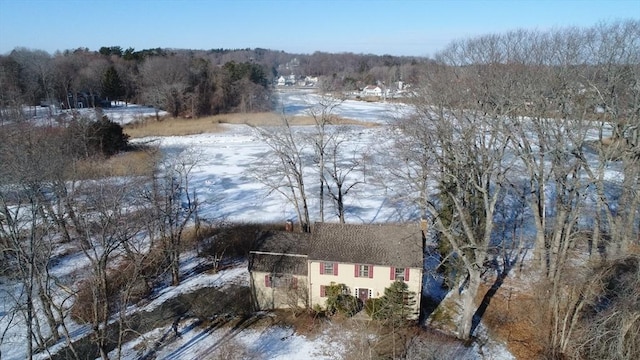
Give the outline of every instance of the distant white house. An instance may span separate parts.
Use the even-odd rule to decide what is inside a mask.
[[[313,86],[317,85],[318,81],[318,77],[316,76],[306,76],[304,80],[305,84],[305,86]]]
[[[319,80],[317,76],[301,76],[297,77],[293,74],[285,76],[280,76],[276,79],[275,84],[277,86],[294,86],[292,85],[311,87],[316,86]]]
[[[276,86],[289,86],[296,85],[296,76],[293,74],[286,76],[279,76],[276,81]]]
[[[383,93],[382,89],[378,86],[374,85],[370,85],[365,87],[362,91],[362,96],[376,96],[380,97]]]

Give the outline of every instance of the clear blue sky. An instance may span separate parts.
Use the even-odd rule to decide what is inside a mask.
[[[393,1],[371,0],[311,0],[303,1],[281,0],[45,0],[0,0],[0,54],[6,54],[16,47],[39,49],[49,52],[84,47],[97,51],[101,46],[133,47],[137,50],[157,47],[198,49],[259,47],[295,53],[312,53],[316,51],[384,54],[418,56],[431,55],[455,39],[522,28],[543,30],[567,26],[590,26],[602,21],[640,18],[640,0],[513,0],[509,1],[489,0],[399,0]]]

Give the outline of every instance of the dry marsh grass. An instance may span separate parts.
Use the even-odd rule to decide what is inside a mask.
[[[74,177],[78,179],[96,179],[114,176],[148,176],[152,174],[159,155],[156,151],[150,150],[137,150],[118,154],[107,159],[100,158],[96,159],[88,159],[77,162],[73,168],[69,169],[69,177]]]
[[[153,118],[148,118],[144,120],[129,124],[124,126],[124,132],[132,138],[138,138],[150,136],[179,136],[221,132],[225,130],[221,124],[244,124],[252,126],[276,126],[282,124],[282,114],[271,112],[263,112],[261,113],[246,113],[224,114],[204,117],[195,119],[173,118],[165,118],[158,121]],[[297,126],[312,125],[315,123],[311,116],[296,116],[287,118],[290,123]],[[375,126],[378,124],[341,118],[337,118],[334,124],[339,125],[350,125]]]

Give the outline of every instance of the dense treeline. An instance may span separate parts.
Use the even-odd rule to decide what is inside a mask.
[[[472,338],[479,318],[491,299],[490,291],[481,306],[476,306],[484,271],[495,271],[494,293],[518,261],[518,248],[533,252],[532,267],[538,292],[535,305],[520,304],[528,322],[533,317],[541,351],[534,355],[546,358],[588,358],[633,359],[639,355],[640,303],[637,296],[640,207],[640,20],[598,24],[589,28],[569,28],[543,32],[521,30],[454,41],[434,57],[437,62],[426,70],[415,97],[415,113],[399,123],[402,133],[389,166],[406,186],[398,196],[409,197],[421,211],[421,216],[432,220],[434,234],[448,252],[444,254],[461,275],[463,312],[457,322],[459,338]]]
[[[216,50],[209,51],[156,49],[135,50],[130,48],[124,50],[117,45],[93,51],[83,48],[50,54],[44,51],[18,48],[0,57],[0,115],[7,119],[19,113],[20,106],[54,105],[66,108],[109,106],[109,101],[117,100],[146,104],[168,111],[174,117],[180,116],[195,117],[220,113],[266,111],[272,107],[270,86],[277,75],[321,76],[326,86],[336,89],[357,89],[378,81],[390,83],[415,78],[420,59],[370,55],[316,53],[309,55],[298,55],[264,49]]]

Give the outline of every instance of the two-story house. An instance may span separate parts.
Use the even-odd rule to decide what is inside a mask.
[[[383,93],[383,90],[378,86],[373,85],[369,85],[362,89],[362,96],[374,96],[381,97]]]
[[[286,308],[291,306],[324,307],[326,301],[325,288],[333,283],[346,285],[351,294],[363,301],[382,296],[385,289],[397,280],[406,282],[409,290],[416,293],[416,314],[420,301],[423,266],[423,231],[419,224],[395,225],[380,225],[316,223],[311,234],[287,232],[269,232],[261,235],[256,248],[250,252],[251,256],[249,267],[253,294],[257,306],[261,309]]]

